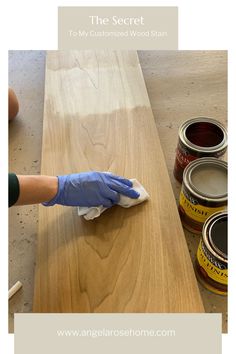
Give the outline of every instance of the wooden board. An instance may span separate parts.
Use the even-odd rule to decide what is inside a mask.
[[[151,197],[150,201],[129,209],[114,207],[107,211],[99,218],[93,221],[87,221],[77,216],[77,209],[59,206],[47,208],[40,206],[36,274],[35,272],[34,312],[204,312],[203,307],[175,202],[148,97],[136,52],[94,51],[75,52],[49,52],[47,56],[42,157],[41,174],[55,175],[92,170],[110,171],[130,178],[135,177],[145,186]]]

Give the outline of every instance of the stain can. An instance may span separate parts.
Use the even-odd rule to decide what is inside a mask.
[[[183,176],[183,172],[186,166],[192,161],[198,158],[205,157],[214,157],[218,158],[224,154],[227,148],[227,132],[225,128],[221,123],[214,119],[205,117],[197,117],[184,122],[181,126],[179,130],[179,134],[178,145],[176,151],[176,156],[174,170],[174,176],[181,184]]]
[[[202,235],[198,248],[195,266],[196,275],[199,281],[209,290],[217,294],[223,295],[227,295],[228,275],[228,262],[227,239],[227,231],[228,217],[227,210],[223,212],[218,212],[211,215],[204,224]]]
[[[206,157],[197,159],[188,164],[184,171],[181,191],[179,201],[179,212],[183,226],[191,232],[201,234],[203,224],[210,215],[218,211],[224,211],[227,207],[227,162],[218,159],[216,158]]]

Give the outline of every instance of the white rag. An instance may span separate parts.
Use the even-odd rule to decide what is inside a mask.
[[[130,180],[133,184],[132,188],[140,194],[139,198],[135,199],[130,198],[121,194],[120,195],[120,199],[118,203],[118,205],[119,205],[125,208],[128,208],[141,203],[149,198],[149,195],[143,186],[135,179],[130,179]],[[78,207],[78,214],[79,216],[83,216],[87,220],[91,220],[100,216],[104,211],[109,209],[101,205],[100,206],[94,207]]]

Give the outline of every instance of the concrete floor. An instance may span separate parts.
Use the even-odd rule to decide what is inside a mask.
[[[214,117],[226,125],[227,107],[227,59],[226,52],[147,52],[141,51],[139,55],[150,100],[167,164],[168,169],[177,202],[180,186],[175,180],[172,173],[177,139],[177,132],[179,123],[191,117],[203,115]],[[20,111],[17,119],[9,124],[9,170],[18,174],[40,174],[40,165],[42,132],[44,85],[45,51],[10,51],[9,56],[9,86],[15,90],[20,103]],[[14,312],[31,312],[33,295],[35,257],[37,236],[38,206],[34,206],[12,207],[9,211],[9,288],[19,279],[23,284],[23,288],[9,301],[9,332],[14,332]],[[208,291],[199,284],[206,312],[215,312],[223,314],[222,332],[227,332],[227,297],[216,295]],[[192,260],[194,261],[199,240],[199,236],[193,235],[185,230],[186,238]]]
[[[14,52],[9,52],[9,86],[14,88],[20,104],[20,109],[18,117],[9,124],[9,170],[18,174],[40,174],[41,145],[42,135],[44,84],[45,51],[16,51]],[[36,246],[38,215],[38,205],[14,207],[9,209],[9,288],[18,280],[22,281],[23,287],[9,302],[9,332],[14,332],[14,313],[19,312],[32,312],[32,305]]]

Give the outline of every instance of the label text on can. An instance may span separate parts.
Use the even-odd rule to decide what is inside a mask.
[[[179,203],[182,209],[184,210],[185,214],[194,220],[200,222],[200,223],[204,223],[207,218],[212,214],[218,211],[224,210],[226,206],[214,207],[207,207],[200,204],[194,199],[193,198],[190,202],[190,198],[187,198],[184,193],[183,190],[181,190]]]
[[[199,264],[205,271],[209,277],[217,282],[222,284],[227,285],[228,281],[228,269],[221,263],[214,260],[214,256],[211,256],[207,251],[204,246],[202,240],[201,240],[198,248],[197,255],[197,259]]]

